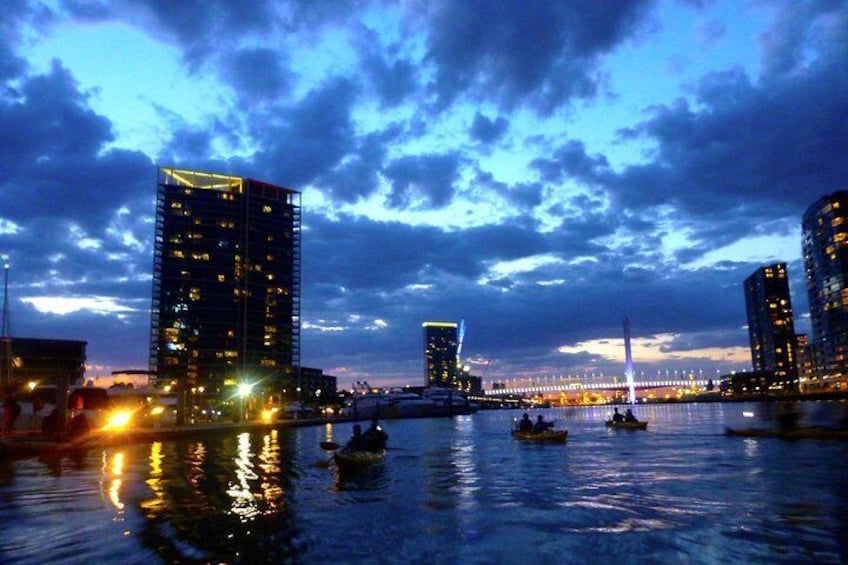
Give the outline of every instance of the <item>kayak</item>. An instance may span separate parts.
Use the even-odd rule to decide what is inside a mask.
[[[611,420],[607,420],[605,423],[606,427],[617,428],[621,429],[642,430],[647,430],[648,421],[630,422],[615,422]]]
[[[567,438],[568,430],[547,430],[537,433],[514,430],[512,432],[512,438],[523,441],[547,442],[554,443],[565,443]]]
[[[743,429],[736,429],[726,428],[726,435],[730,436],[747,437],[773,437],[787,440],[806,439],[839,440],[848,440],[848,429],[831,428],[825,427],[807,427],[788,430],[751,428]]]
[[[385,459],[386,451],[382,450],[376,452],[372,451],[358,450],[351,450],[343,448],[335,452],[334,459],[340,472],[350,472],[363,469],[374,464],[382,463]]]

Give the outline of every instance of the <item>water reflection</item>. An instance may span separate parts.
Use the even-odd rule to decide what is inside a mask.
[[[292,524],[292,518],[284,499],[292,477],[291,456],[284,459],[278,431],[274,430],[261,435],[245,432],[233,437],[219,440],[168,444],[167,448],[160,443],[152,444],[146,460],[148,467],[145,483],[151,496],[140,501],[139,506],[146,518],[144,536],[145,542],[167,561],[196,560],[216,560],[246,562],[256,559],[264,561],[273,556],[283,559],[295,555],[293,527],[280,528],[280,524]]]

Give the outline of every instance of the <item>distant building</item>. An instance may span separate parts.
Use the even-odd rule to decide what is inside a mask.
[[[458,328],[456,323],[436,322],[425,322],[423,326],[426,381],[426,386],[434,387],[457,388],[458,362],[457,356],[458,346]]]
[[[287,388],[283,391],[285,400],[298,400],[308,404],[312,404],[316,405],[324,403],[333,402],[337,396],[337,377],[323,374],[323,370],[315,368],[302,367],[299,375],[296,381],[291,383],[294,388]],[[299,392],[296,388],[300,388]]]
[[[457,376],[456,389],[464,393],[478,395],[483,393],[482,378],[478,376],[471,375],[469,367],[463,367]]]
[[[785,263],[779,263],[762,267],[745,280],[744,285],[752,362],[754,372],[769,372],[779,381],[785,381],[786,390],[797,389],[798,378],[796,362],[796,339],[787,273]]]
[[[802,224],[803,236],[802,245],[812,329],[812,338],[810,342],[814,379],[828,382],[828,386],[839,388],[848,388],[848,191],[839,191],[820,199],[809,207],[803,216]]]
[[[219,394],[241,382],[261,383],[266,392],[279,394],[287,384],[294,382],[300,362],[300,194],[290,189],[240,177],[161,167],[158,171],[150,344],[150,369],[160,379],[175,380],[182,389],[204,386],[207,394]]]
[[[87,341],[7,337],[2,339],[2,347],[0,347],[0,364],[2,368],[0,384],[36,382],[41,385],[59,384],[62,379],[67,378],[68,384],[83,383],[85,368]]]

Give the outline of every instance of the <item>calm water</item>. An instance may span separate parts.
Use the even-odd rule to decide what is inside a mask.
[[[534,445],[512,441],[507,432],[517,412],[495,411],[464,417],[383,422],[393,447],[384,466],[342,482],[333,470],[315,465],[329,456],[318,445],[323,439],[345,441],[352,424],[239,434],[207,440],[138,445],[49,460],[32,459],[0,463],[0,562],[95,562],[492,563],[542,563],[659,562],[671,563],[786,562],[848,563],[848,443],[723,437],[723,427],[749,425],[741,411],[767,412],[769,405],[695,404],[640,407],[636,414],[651,421],[649,432],[608,430],[601,424],[607,410],[589,408],[545,410],[545,414],[570,430],[567,445]],[[835,421],[845,404],[805,404],[808,420]]]

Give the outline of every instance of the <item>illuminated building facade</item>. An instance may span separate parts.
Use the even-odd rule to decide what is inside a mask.
[[[425,322],[423,325],[426,380],[426,386],[431,387],[456,388],[458,375],[458,351],[459,343],[457,323],[435,322]]]
[[[797,390],[798,378],[796,359],[796,339],[787,273],[785,263],[779,263],[762,267],[745,280],[744,284],[752,363],[755,372],[768,372],[774,375],[774,384],[785,390]]]
[[[300,193],[252,179],[160,167],[158,174],[150,345],[150,368],[161,379],[176,380],[186,390],[203,386],[208,394],[218,394],[240,382],[262,383],[265,389],[279,392],[297,376],[300,358]]]
[[[802,243],[812,330],[810,345],[814,380],[827,381],[838,387],[845,387],[848,376],[848,221],[848,191],[840,191],[822,198],[809,207],[804,214],[802,223],[803,237]]]

